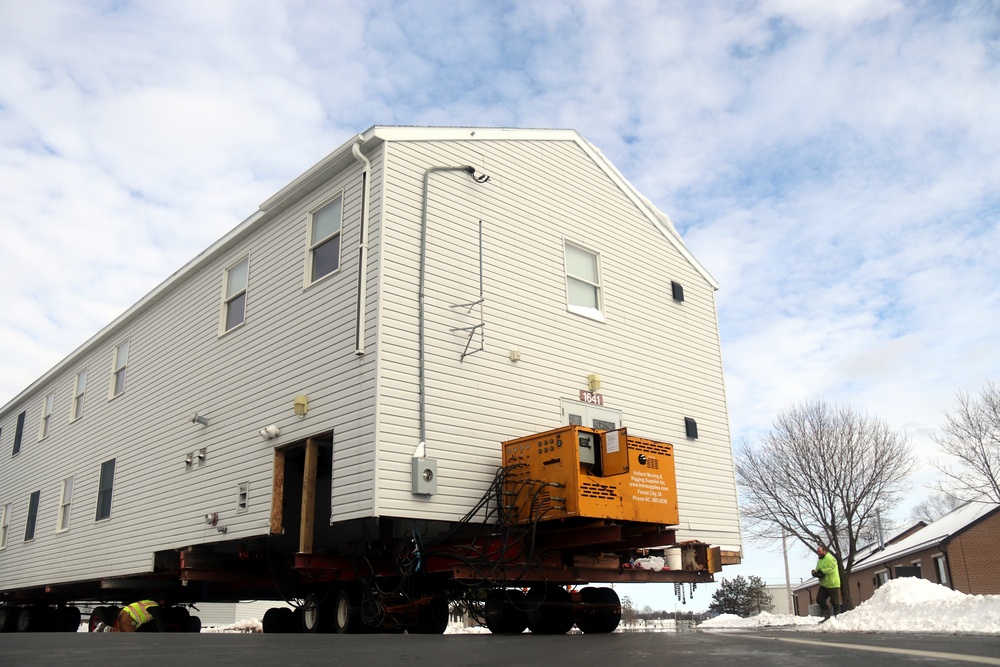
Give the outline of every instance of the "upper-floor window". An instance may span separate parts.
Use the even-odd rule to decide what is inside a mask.
[[[48,434],[54,403],[54,393],[49,393],[43,398],[42,409],[39,431],[39,440],[44,439]]]
[[[29,500],[29,507],[25,527],[24,541],[27,542],[34,539],[40,496],[40,490],[32,493]]]
[[[340,243],[343,197],[339,196],[309,215],[309,268],[310,282],[314,282],[325,276],[334,272],[339,268],[340,252]]]
[[[12,456],[18,454],[20,450],[23,434],[24,424],[26,416],[26,412],[21,412],[17,418],[13,445]]]
[[[63,480],[61,493],[60,506],[58,518],[57,531],[63,531],[68,530],[70,523],[71,510],[74,480],[72,476]]]
[[[95,520],[100,520],[109,518],[111,513],[116,459],[112,459],[103,463],[101,467],[100,478],[99,482],[97,506]]]
[[[228,331],[242,324],[245,319],[246,301],[248,282],[249,257],[245,257],[225,271],[224,286],[224,297],[222,307],[223,333]]]
[[[86,389],[87,379],[87,370],[85,369],[77,373],[74,385],[71,409],[71,420],[76,420],[83,416],[84,404],[84,397]]]
[[[113,369],[111,387],[112,391],[110,396],[113,398],[123,393],[125,388],[126,373],[129,347],[129,340],[125,341],[116,346],[113,359]]]
[[[572,312],[603,321],[602,306],[602,296],[599,255],[567,242],[565,246],[565,262],[567,286],[567,297],[568,309]]]
[[[8,534],[9,532],[10,516],[11,506],[9,502],[8,504],[0,505],[0,549],[6,548]]]

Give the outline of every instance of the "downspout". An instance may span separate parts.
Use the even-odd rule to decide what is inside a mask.
[[[419,443],[414,458],[426,456],[426,398],[425,375],[425,295],[428,195],[430,177],[433,173],[454,171],[468,173],[478,184],[489,182],[489,176],[482,174],[477,176],[475,168],[471,166],[437,166],[426,169],[423,180],[423,189],[421,219],[420,253],[418,299],[418,358],[419,424]]]
[[[365,355],[365,327],[367,268],[369,225],[369,197],[371,163],[362,153],[359,147],[359,143],[352,144],[352,152],[355,158],[363,165],[362,180],[362,195],[361,232],[359,244],[359,260],[356,320],[356,344],[355,355]]]

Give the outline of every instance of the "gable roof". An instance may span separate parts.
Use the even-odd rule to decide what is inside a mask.
[[[286,204],[296,200],[345,165],[354,161],[352,153],[354,144],[363,149],[384,142],[429,141],[570,141],[576,143],[583,151],[610,179],[636,207],[664,236],[716,291],[720,285],[707,269],[690,253],[669,217],[638,191],[603,154],[599,149],[581,136],[577,131],[569,129],[537,129],[462,127],[381,126],[376,125],[351,139],[286,186],[260,206],[261,211],[270,212],[279,210]]]
[[[137,315],[145,311],[167,294],[174,284],[188,277],[225,249],[239,241],[348,165],[356,163],[354,148],[364,149],[388,141],[494,141],[499,140],[574,141],[616,185],[712,287],[717,290],[719,285],[712,275],[693,257],[668,217],[636,190],[601,152],[573,129],[532,129],[453,127],[382,126],[375,125],[361,134],[355,135],[261,204],[254,213],[192,259],[0,408],[0,415],[5,414],[27,396],[97,345],[104,343]]]
[[[940,544],[986,517],[1000,510],[1000,503],[984,502],[969,502],[957,508],[943,517],[929,524],[919,522],[908,528],[886,542],[885,548],[879,549],[878,543],[872,543],[858,549],[857,559],[852,570],[855,573]],[[817,585],[817,578],[810,578],[792,589],[797,591]]]
[[[875,551],[855,563],[855,571],[905,556],[934,546],[961,532],[980,520],[1000,509],[1000,504],[989,502],[969,502],[903,539],[890,544],[883,550]]]

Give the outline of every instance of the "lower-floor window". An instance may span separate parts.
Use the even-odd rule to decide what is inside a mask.
[[[947,585],[949,582],[947,574],[947,565],[945,556],[943,555],[934,556],[933,559],[938,582],[943,585]]]

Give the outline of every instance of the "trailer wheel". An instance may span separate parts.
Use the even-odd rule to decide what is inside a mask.
[[[18,632],[37,632],[45,629],[45,623],[48,611],[46,607],[38,605],[32,605],[21,608],[18,616],[17,625]]]
[[[611,633],[618,627],[621,617],[621,608],[619,596],[613,589],[606,587],[586,587],[580,593],[580,603],[577,609],[576,624],[580,630],[586,634]]]
[[[200,617],[194,615],[190,615],[187,621],[187,626],[184,631],[195,633],[200,633],[202,629],[202,622]]]
[[[18,607],[5,605],[0,607],[0,632],[6,633],[16,630],[18,616],[20,611]]]
[[[532,586],[527,594],[526,607],[527,625],[533,634],[566,634],[573,626],[573,605],[571,597],[565,588],[552,584]]]
[[[327,599],[320,599],[320,596],[314,592],[310,592],[305,596],[303,604],[301,608],[302,612],[302,632],[309,634],[314,633],[325,633],[331,631],[331,624],[332,606]]]
[[[417,634],[443,634],[447,628],[449,617],[449,600],[444,597],[433,597],[428,603],[420,605],[417,609],[417,621],[413,631]]]
[[[332,620],[334,632],[338,634],[352,633],[352,634],[361,632],[363,624],[360,612],[360,602],[357,596],[346,588],[342,588],[337,593],[334,606],[334,611]]]
[[[282,632],[281,625],[281,619],[280,608],[269,608],[265,613],[262,620],[262,631],[269,634]]]
[[[78,632],[81,621],[81,613],[79,608],[75,606],[68,607],[61,607],[56,610],[54,616],[54,629],[58,631],[69,632]]]
[[[174,606],[161,608],[161,616],[166,631],[171,632],[184,632],[188,631],[190,613],[186,607]]]
[[[526,611],[527,605],[525,593],[518,589],[506,589],[499,588],[490,590],[487,594],[484,611],[486,626],[494,634],[521,634],[527,626],[527,618]]]

